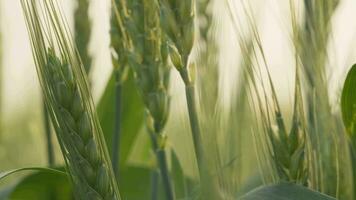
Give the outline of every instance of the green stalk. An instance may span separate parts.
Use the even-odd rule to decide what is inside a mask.
[[[192,83],[188,83],[185,87],[187,106],[192,134],[194,146],[194,149],[196,156],[198,167],[200,184],[201,186],[201,198],[207,200],[213,200],[221,198],[218,188],[218,180],[210,173],[209,166],[207,158],[204,152],[203,143],[201,135],[201,129],[198,114],[196,102],[196,97],[195,99],[196,94],[195,85]]]
[[[120,22],[119,16],[116,12],[118,9],[119,1],[117,0],[111,2],[111,25],[110,29],[111,43],[110,45],[113,50],[112,59],[114,70],[116,84],[115,89],[115,122],[113,135],[112,148],[111,159],[112,157],[112,164],[117,180],[119,177],[120,155],[121,134],[122,102],[122,87],[126,80],[127,70],[128,72],[128,66],[125,51],[126,47],[125,45],[127,41],[124,39],[123,32],[121,32]]]
[[[52,140],[52,134],[50,120],[48,111],[44,101],[43,102],[43,109],[44,125],[45,133],[47,148],[47,161],[49,166],[54,166],[55,162],[54,151]]]
[[[174,197],[173,187],[172,183],[170,179],[168,167],[167,163],[166,152],[164,149],[158,149],[156,152],[156,154],[159,166],[161,173],[163,184],[167,200],[172,200],[176,199]]]
[[[120,74],[117,70],[115,73],[116,82],[115,91],[115,124],[113,136],[112,151],[112,165],[117,179],[118,181],[119,175],[119,171],[120,151],[121,131],[121,124],[122,104],[122,84],[120,80]]]
[[[91,21],[89,15],[89,0],[77,0],[77,7],[75,11],[74,18],[75,38],[75,42],[77,46],[78,50],[86,72],[89,74],[91,67],[92,59],[88,52],[90,39],[91,35]]]
[[[169,175],[168,164],[165,150],[164,149],[164,144],[160,144],[160,139],[161,134],[159,130],[155,129],[155,131],[154,132],[150,131],[151,139],[152,143],[152,147],[155,153],[160,171],[163,184],[163,187],[166,195],[166,199],[169,200],[175,200],[174,195],[173,186]],[[153,195],[157,191],[152,191]],[[152,189],[156,189],[158,188],[154,188]]]
[[[195,96],[195,87],[193,84],[189,84],[185,86],[186,98],[189,116],[190,123],[193,139],[194,147],[198,163],[199,172],[202,177],[203,162],[202,158],[204,157],[203,152],[202,140],[201,135],[201,131],[199,123],[198,115]]]
[[[151,200],[156,200],[158,197],[158,184],[159,172],[156,170],[152,170],[151,175]]]
[[[191,0],[179,1],[159,0],[160,4],[161,26],[168,39],[168,49],[170,58],[175,68],[176,68],[185,84],[186,90],[186,97],[193,140],[195,152],[198,163],[199,172],[202,176],[203,163],[202,165],[203,157],[203,147],[197,109],[195,97],[195,90],[194,81],[190,73],[190,68],[195,67],[194,65],[190,66],[188,59],[193,46],[195,29],[194,22],[195,9],[194,8],[195,1]]]

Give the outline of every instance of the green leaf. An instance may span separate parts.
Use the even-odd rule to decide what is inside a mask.
[[[239,199],[242,200],[336,200],[336,199],[320,193],[309,189],[305,187],[293,184],[294,183],[280,183],[280,184],[268,186],[264,186],[256,189],[248,193]]]
[[[60,170],[48,168],[23,168],[19,169],[15,169],[0,173],[0,180],[4,179],[10,175],[15,174],[26,171],[36,171],[28,175],[21,179],[20,181],[13,185],[5,188],[0,192],[0,199],[17,200],[23,199],[30,200],[66,200],[72,198],[71,185],[68,177],[66,173]]]
[[[351,136],[351,137],[355,137],[356,135],[356,94],[355,90],[356,86],[356,64],[354,65],[353,65],[347,76],[342,93],[341,102],[341,106],[342,114],[345,126],[348,132]]]
[[[142,126],[143,122],[144,107],[135,84],[132,73],[130,74],[128,80],[123,83],[122,94],[122,98],[121,131],[120,154],[120,166],[123,167],[126,162],[136,137]],[[107,85],[103,95],[97,107],[99,117],[100,121],[106,140],[108,147],[111,153],[112,143],[112,138],[114,129],[115,119],[115,112],[114,108],[115,102],[115,77],[113,73]]]
[[[32,200],[64,200],[73,199],[72,190],[72,186],[67,176],[60,174],[47,171],[40,171],[27,176],[19,182],[9,195],[9,200],[17,200],[21,199]]]
[[[172,177],[174,181],[175,192],[176,196],[178,199],[183,198],[188,196],[187,190],[187,186],[186,181],[182,167],[176,154],[173,150],[171,154],[172,170]]]
[[[152,169],[156,168],[156,160],[155,155],[152,149],[151,139],[150,139],[149,135],[146,131],[146,129],[142,129],[138,134],[136,138],[134,143],[132,145],[132,151],[131,151],[127,160],[127,164],[131,166],[138,166]]]

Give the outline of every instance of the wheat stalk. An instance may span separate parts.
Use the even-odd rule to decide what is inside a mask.
[[[168,46],[170,58],[173,64],[180,74],[183,81],[184,81],[186,88],[186,95],[190,121],[196,157],[197,157],[199,171],[201,172],[203,168],[203,150],[200,126],[198,116],[196,101],[196,95],[193,75],[195,68],[195,63],[189,63],[189,56],[193,47],[195,30],[194,9],[195,1],[191,0],[184,1],[174,0],[160,0],[161,18],[161,25],[164,32],[168,38]]]
[[[196,85],[194,76],[195,72],[196,63],[190,61],[189,57],[192,51],[195,40],[196,2],[193,0],[182,1],[176,0],[160,0],[161,18],[161,26],[168,39],[168,46],[170,59],[180,75],[185,85],[187,105],[195,153],[198,165],[199,176],[201,188],[201,198],[206,199],[221,199],[222,197],[218,187],[219,181],[216,175],[212,170],[208,159],[208,155],[212,157],[213,164],[217,167],[216,165],[219,160],[217,146],[215,138],[217,133],[209,134],[207,140],[202,139],[201,124],[198,111],[199,110],[196,98]],[[212,92],[208,98],[203,97],[209,107],[208,112],[214,110],[217,97],[217,82],[216,53],[216,47],[214,41],[212,44],[207,40],[211,39],[208,32],[212,24],[212,14],[208,7],[209,1],[200,1],[198,5],[198,9],[205,19],[207,24],[200,24],[202,42],[205,46],[207,50],[201,49],[201,59],[208,59],[202,63],[206,66],[202,66],[198,71],[200,77],[209,76],[204,78],[206,81],[212,78],[209,86],[204,87],[214,86]],[[206,145],[211,151],[209,153],[205,152],[204,145],[204,141]],[[210,116],[213,112],[208,113],[202,113],[203,116]],[[212,122],[204,119],[206,123]],[[212,61],[211,64],[207,62]]]
[[[30,38],[35,62],[39,78],[44,95],[46,104],[56,131],[57,137],[71,177],[73,182],[77,199],[120,199],[118,189],[114,178],[105,144],[97,117],[94,112],[93,104],[90,94],[83,66],[65,25],[63,17],[55,1],[44,0],[39,2],[34,0],[23,0],[21,1]]]
[[[165,150],[166,146],[166,136],[163,131],[168,117],[169,109],[169,100],[170,98],[168,93],[169,83],[170,66],[168,63],[168,55],[166,45],[162,42],[164,38],[161,33],[158,3],[154,0],[137,0],[133,1],[120,1],[116,2],[116,21],[119,27],[111,30],[117,33],[117,38],[113,38],[117,44],[118,56],[121,60],[122,64],[128,63],[135,73],[135,78],[144,103],[147,110],[147,125],[152,141],[153,148],[155,152],[160,170],[167,199],[174,199],[174,193],[168,169]],[[125,50],[119,49],[119,46],[126,48]],[[121,41],[117,40],[121,37]]]
[[[90,55],[89,54],[89,45],[91,34],[91,21],[89,17],[89,1],[87,0],[77,0],[77,7],[74,14],[74,20],[75,36],[74,36],[77,47],[82,60],[84,66],[87,73],[89,73],[91,66],[92,60]]]
[[[121,118],[122,110],[121,106],[122,102],[122,87],[127,78],[127,75],[129,70],[127,58],[127,49],[125,43],[126,41],[120,26],[118,20],[116,13],[119,4],[119,0],[115,0],[117,1],[112,1],[111,6],[110,34],[111,38],[110,43],[112,55],[111,54],[114,71],[116,84],[115,89],[115,124],[113,136],[112,153],[112,162],[114,171],[118,179],[119,168],[120,154],[121,130]]]

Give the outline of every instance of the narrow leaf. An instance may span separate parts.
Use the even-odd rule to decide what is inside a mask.
[[[36,171],[49,172],[55,174],[57,174],[65,176],[68,175],[64,172],[56,169],[51,168],[33,167],[29,167],[27,168],[20,168],[7,171],[3,172],[0,172],[0,180],[1,180],[13,174],[25,171]]]
[[[175,191],[177,199],[178,198],[183,198],[187,196],[188,196],[187,191],[186,181],[183,170],[178,157],[174,151],[173,150],[171,154],[172,172],[172,177],[174,181]]]

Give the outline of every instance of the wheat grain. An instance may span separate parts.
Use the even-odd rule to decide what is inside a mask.
[[[33,0],[21,0],[30,38],[35,62],[42,89],[45,97],[45,101],[55,128],[59,143],[74,185],[76,197],[78,199],[120,199],[119,193],[117,187],[113,174],[99,123],[96,116],[93,111],[93,105],[87,83],[84,70],[77,52],[72,43],[60,11],[55,1],[49,1],[45,0],[40,2]],[[45,11],[39,10],[38,6],[43,7]]]

